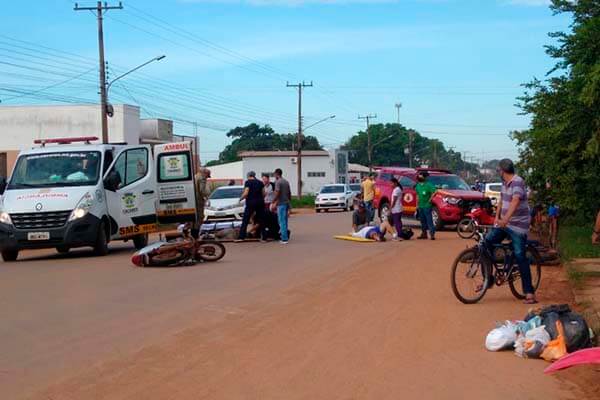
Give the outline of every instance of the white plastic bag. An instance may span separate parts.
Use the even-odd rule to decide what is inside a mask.
[[[529,330],[523,335],[519,335],[519,336],[515,343],[515,353],[519,356],[525,358],[539,358],[539,357],[543,350],[551,339],[549,334],[545,329],[543,325]]]
[[[528,341],[538,341],[545,345],[551,340],[551,338],[549,334],[546,330],[544,325],[531,329],[530,330],[526,332],[525,337]]]
[[[487,336],[485,344],[487,350],[492,351],[497,351],[508,348],[512,347],[517,339],[517,330],[516,325],[509,321],[505,321],[507,322],[503,325],[498,327],[490,331]]]

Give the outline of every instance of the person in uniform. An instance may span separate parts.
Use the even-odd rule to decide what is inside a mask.
[[[200,231],[202,224],[204,220],[204,209],[206,201],[210,193],[208,181],[211,175],[210,170],[206,168],[200,168],[199,172],[195,177],[195,187],[196,209],[196,223],[194,226],[193,233],[194,237],[197,237]]]

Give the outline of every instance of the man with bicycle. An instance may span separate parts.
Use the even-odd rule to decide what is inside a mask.
[[[509,159],[503,159],[498,164],[497,171],[500,175],[503,182],[501,194],[501,203],[496,214],[494,227],[486,237],[486,242],[493,255],[493,245],[501,243],[504,239],[508,238],[512,241],[513,253],[519,268],[523,290],[526,296],[524,303],[529,304],[537,303],[531,277],[530,264],[526,254],[527,240],[530,224],[530,215],[525,182],[521,177],[515,174],[515,168],[513,162]]]

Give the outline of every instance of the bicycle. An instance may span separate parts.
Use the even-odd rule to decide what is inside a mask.
[[[454,261],[451,273],[451,283],[454,294],[458,300],[465,304],[474,304],[481,300],[489,288],[495,285],[500,286],[508,282],[511,292],[515,298],[522,300],[526,298],[520,282],[520,274],[513,251],[511,243],[503,243],[493,246],[493,255],[486,243],[484,233],[477,229],[476,234],[477,245],[462,251]],[[532,243],[527,243],[526,254],[529,260],[534,291],[538,289],[541,279],[541,257]],[[464,287],[459,283],[465,283]]]

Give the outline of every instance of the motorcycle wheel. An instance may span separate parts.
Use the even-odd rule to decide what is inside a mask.
[[[224,245],[220,243],[216,242],[204,242],[197,245],[196,255],[196,259],[204,261],[213,262],[217,261],[224,257],[226,250]]]
[[[457,225],[457,232],[460,237],[464,239],[468,239],[472,238],[475,234],[476,230],[475,224],[471,218],[463,218]]]

